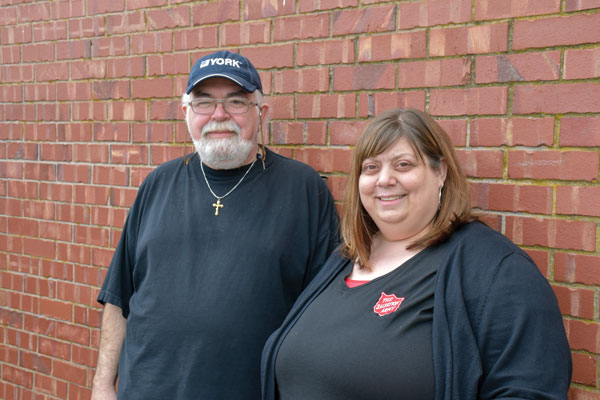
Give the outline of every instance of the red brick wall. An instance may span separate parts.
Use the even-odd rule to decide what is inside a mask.
[[[600,399],[600,186],[598,182],[600,139],[600,0],[420,0],[395,2],[372,0],[227,0],[192,2],[181,0],[0,0],[0,397],[6,399],[88,398],[97,355],[101,311],[95,300],[127,212],[141,181],[156,165],[183,154],[187,133],[178,104],[192,63],[199,56],[221,48],[238,49],[258,66],[273,108],[269,142],[275,150],[308,163],[327,175],[336,200],[340,200],[352,145],[369,116],[395,106],[412,106],[432,113],[451,134],[471,183],[474,203],[487,212],[487,220],[530,253],[554,287],[562,309],[574,359],[572,399]]]

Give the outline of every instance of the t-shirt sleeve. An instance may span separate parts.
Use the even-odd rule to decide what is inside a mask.
[[[502,259],[478,308],[478,314],[474,320],[477,327],[477,337],[483,369],[483,376],[480,386],[480,398],[525,399],[566,399],[568,391],[572,368],[570,351],[557,301],[551,287],[532,261],[523,253],[511,253]]]
[[[318,192],[319,200],[319,213],[317,235],[313,253],[310,258],[308,272],[304,284],[304,288],[312,280],[319,271],[330,255],[338,246],[340,242],[339,222],[334,200],[325,182],[320,179]]]

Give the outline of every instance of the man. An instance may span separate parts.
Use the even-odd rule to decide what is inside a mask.
[[[118,398],[123,399],[260,399],[260,354],[266,339],[280,324],[298,295],[318,270],[338,242],[337,216],[332,198],[323,180],[308,166],[278,155],[258,145],[258,136],[270,107],[263,101],[260,77],[248,59],[234,53],[222,51],[200,58],[191,70],[182,108],[197,153],[162,164],[145,179],[130,211],[98,300],[105,305],[98,362],[93,389],[93,399],[116,399],[114,386],[118,371]]]

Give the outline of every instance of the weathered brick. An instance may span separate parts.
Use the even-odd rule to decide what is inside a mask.
[[[396,12],[396,7],[385,5],[383,6],[370,7],[361,9],[350,9],[334,12],[332,21],[333,25],[332,35],[336,36],[366,32],[374,33],[377,32],[391,31],[395,28]]]
[[[457,156],[464,173],[468,176],[477,177],[499,178],[502,177],[503,171],[503,167],[502,152],[498,150],[457,150]]]
[[[587,151],[561,151],[547,150],[533,151],[513,150],[508,152],[508,177],[517,179],[521,178],[540,179],[577,180],[583,180],[590,181],[598,179],[598,175],[599,157],[597,152]]]
[[[600,41],[600,14],[596,13],[543,18],[532,20],[515,21],[513,37],[513,49],[517,50],[529,48],[535,48],[566,45],[573,45],[587,43],[592,43]]]
[[[561,58],[559,51],[553,51],[541,53],[531,53],[491,56],[476,57],[476,83],[483,83],[520,81],[559,80]]]
[[[594,112],[600,112],[600,83],[589,82],[591,83],[577,83],[534,85],[516,86],[514,90],[513,112],[517,114],[543,113]]]
[[[308,65],[327,64],[350,63],[354,62],[354,41],[352,40],[345,39],[343,40],[304,42],[298,44],[297,53],[297,64],[301,66]]]
[[[496,23],[494,24],[479,25],[466,27],[432,29],[430,33],[430,43],[429,56],[446,56],[466,54],[474,54],[498,52],[506,51],[508,46],[508,23]]]
[[[253,44],[264,43],[268,43],[270,39],[271,27],[267,21],[250,21],[252,22],[247,22],[224,24],[220,25],[220,30],[221,46],[229,46]],[[216,47],[214,46],[206,46],[209,47]]]
[[[148,28],[151,30],[163,30],[184,27],[190,26],[191,23],[190,6],[180,6],[166,9],[152,9],[147,12],[148,24]]]
[[[273,73],[273,93],[314,92],[322,92],[330,90],[329,81],[329,68],[308,68],[306,69],[296,69],[277,71]]]
[[[600,47],[597,47],[589,49],[570,49],[565,51],[564,79],[583,79],[596,78],[600,77]]]
[[[278,42],[297,39],[318,38],[329,37],[329,27],[330,23],[329,18],[329,14],[314,14],[316,15],[300,16],[296,16],[276,19],[274,22],[274,40]]]
[[[497,184],[473,182],[470,186],[473,206],[487,210],[517,212],[526,212],[538,214],[552,214],[552,187],[548,186],[526,185]]]
[[[219,23],[230,21],[236,21],[240,19],[240,3],[236,0],[218,0],[213,2],[203,3],[192,7],[193,26]]]
[[[506,1],[484,0],[475,0],[475,20],[499,19],[557,13],[560,12],[561,0],[510,0]]]
[[[355,94],[333,95],[324,94],[319,96],[309,95],[300,95],[297,97],[298,117],[301,118],[349,118],[355,116]]]
[[[507,107],[507,87],[477,87],[466,89],[440,89],[431,91],[430,98],[429,112],[434,115],[465,115],[488,114],[502,114],[506,113]]]
[[[178,51],[185,50],[190,50],[200,48],[213,48],[218,46],[218,27],[212,27],[202,27],[191,29],[173,31],[174,50]]]
[[[584,221],[579,221],[559,220],[547,218],[531,218],[512,216],[507,216],[506,221],[506,235],[514,242],[519,245],[552,247],[553,248],[579,250],[591,251],[595,250],[596,232],[595,223]]]
[[[240,53],[244,56],[251,60],[253,64],[256,68],[275,68],[290,67],[294,65],[294,51],[293,46],[289,44],[283,45],[276,45],[265,47],[246,48]]]
[[[371,35],[364,37],[360,37],[358,43],[358,55],[359,61],[376,61],[406,58],[418,58],[425,57],[426,53],[426,32],[422,31],[420,32],[415,32],[385,35]]]
[[[471,21],[471,1],[467,0],[455,0],[450,2],[443,0],[426,0],[428,1],[410,2],[402,2],[398,4],[399,22],[399,29],[409,29],[417,27],[425,27],[439,25],[445,25],[451,23],[465,23]]]
[[[545,117],[547,118],[477,118],[472,120],[471,127],[470,144],[473,146],[500,146],[504,145],[515,146],[521,145],[528,146],[552,145],[554,138],[554,118]]]
[[[425,92],[421,91],[396,91],[392,92],[359,93],[359,116],[362,117],[374,116],[390,108],[402,108],[409,107],[418,109],[424,112],[425,108]]]
[[[400,63],[398,66],[398,84],[399,88],[433,87],[463,85],[468,83],[471,78],[471,61],[466,57],[461,59],[443,59],[424,61],[416,61]]]
[[[559,144],[562,146],[572,146],[595,147],[600,146],[600,118],[594,117],[565,117],[561,119],[560,130],[560,137]]]
[[[385,89],[391,89],[395,88],[395,81],[396,69],[394,64],[374,64],[355,67],[353,66],[344,66],[335,68],[333,72],[333,90],[338,91]]]
[[[556,212],[559,214],[583,215],[592,216],[600,216],[600,187],[570,186],[558,186],[556,196]]]

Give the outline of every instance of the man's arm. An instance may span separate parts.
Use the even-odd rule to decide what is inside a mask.
[[[123,317],[121,308],[106,302],[103,314],[99,353],[96,371],[93,382],[92,400],[116,400],[115,382],[116,382],[119,358],[126,331],[126,319]]]

